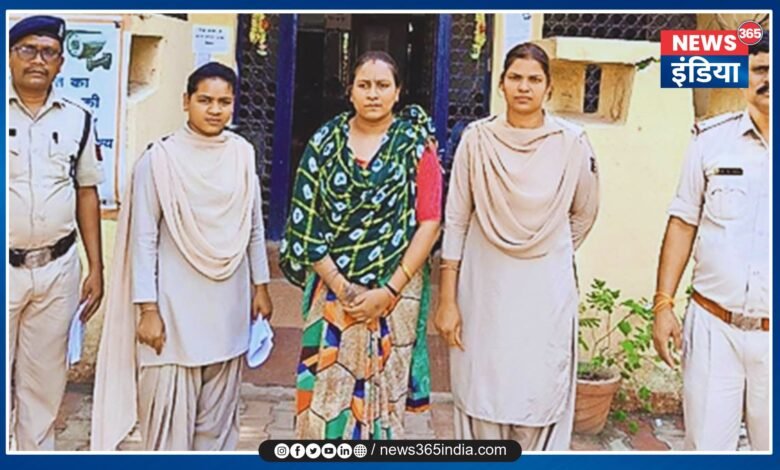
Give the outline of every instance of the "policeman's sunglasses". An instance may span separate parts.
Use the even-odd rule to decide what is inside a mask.
[[[30,61],[34,60],[36,56],[40,55],[44,62],[50,63],[61,57],[62,53],[60,50],[50,47],[46,47],[39,49],[37,47],[29,45],[14,46],[12,50],[22,59],[26,61]]]

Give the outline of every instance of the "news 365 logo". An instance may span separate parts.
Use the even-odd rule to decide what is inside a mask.
[[[667,30],[661,32],[661,88],[748,88],[748,46],[757,43],[763,35],[763,30],[758,23],[749,21],[741,24],[737,30],[729,31],[683,30]]]

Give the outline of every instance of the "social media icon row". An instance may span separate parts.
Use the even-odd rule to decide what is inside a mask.
[[[289,446],[284,443],[280,443],[275,446],[274,451],[275,456],[280,459],[284,459],[290,456],[295,459],[300,459],[305,457],[311,459],[316,459],[321,456],[327,459],[331,459],[337,456],[343,459],[350,458],[353,454],[353,448],[350,444],[344,443],[337,445],[328,442],[323,444],[313,443],[306,445],[300,443],[296,443]],[[366,456],[368,450],[364,444],[357,444],[354,449],[354,456],[361,458]]]

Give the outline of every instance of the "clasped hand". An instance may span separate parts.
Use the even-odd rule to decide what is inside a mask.
[[[383,315],[392,305],[394,300],[392,294],[385,288],[381,288],[367,289],[361,286],[355,286],[359,291],[352,298],[340,299],[345,312],[356,320],[362,322],[367,322]]]

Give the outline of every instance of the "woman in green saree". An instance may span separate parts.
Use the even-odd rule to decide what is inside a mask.
[[[304,289],[303,305],[304,327],[301,357],[297,370],[296,435],[299,439],[402,439],[404,410],[421,411],[428,408],[430,387],[425,326],[430,295],[428,257],[440,230],[442,173],[437,159],[432,122],[419,106],[408,106],[396,114],[392,111],[401,94],[397,66],[388,53],[368,51],[357,60],[350,95],[354,112],[340,114],[321,127],[309,141],[297,171],[289,217],[281,249],[281,268],[289,280]]]

